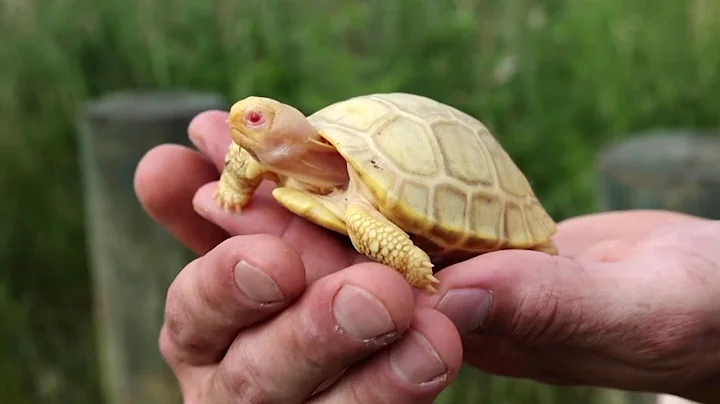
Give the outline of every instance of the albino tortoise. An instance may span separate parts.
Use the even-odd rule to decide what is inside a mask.
[[[228,119],[233,139],[215,195],[216,201],[226,210],[242,211],[263,179],[276,182],[273,197],[289,210],[319,225],[348,236],[358,252],[395,269],[414,287],[433,293],[438,280],[433,276],[431,257],[468,256],[503,249],[532,249],[555,255],[558,251],[550,237],[556,232],[555,223],[542,206],[524,175],[484,125],[474,118],[452,107],[425,97],[402,93],[390,93],[359,96],[329,105],[308,117],[293,107],[268,98],[249,97],[233,104]]]

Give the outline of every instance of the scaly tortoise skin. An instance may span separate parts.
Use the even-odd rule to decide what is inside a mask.
[[[555,223],[542,206],[524,175],[485,126],[476,119],[457,109],[423,96],[401,93],[365,95],[334,103],[306,117],[295,108],[267,98],[249,97],[232,106],[228,120],[233,140],[215,197],[223,208],[239,211],[247,205],[262,179],[275,181],[274,197],[289,210],[319,225],[349,236],[357,251],[400,272],[411,285],[432,293],[436,290],[430,257],[465,257],[503,249],[532,249],[556,255],[558,250],[550,237],[556,232]]]

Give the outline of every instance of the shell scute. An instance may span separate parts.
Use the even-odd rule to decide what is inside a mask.
[[[432,176],[437,174],[438,170],[437,159],[430,139],[432,135],[426,126],[411,120],[396,117],[388,122],[382,129],[373,133],[373,138],[376,144],[393,163],[409,175],[420,176]],[[404,144],[411,144],[413,147],[408,147]]]
[[[435,133],[447,174],[462,181],[472,184],[479,184],[492,185],[493,179],[486,151],[477,134],[472,128],[455,121],[441,121],[433,124],[432,127]],[[477,158],[481,156],[486,158]]]
[[[468,208],[467,203],[467,194],[464,190],[450,184],[443,183],[436,186],[434,190],[433,217],[437,223],[442,223],[444,227],[461,230],[466,228],[466,212]]]
[[[373,127],[382,122],[386,121],[393,113],[392,109],[385,104],[369,98],[358,104],[358,99],[350,99],[332,104],[316,112],[313,116],[316,118],[320,118],[325,122],[340,125],[344,127],[353,128],[359,131],[369,133],[373,132]]]
[[[421,215],[428,216],[430,207],[435,203],[431,203],[430,198],[431,196],[430,189],[425,185],[419,182],[407,179],[400,186],[398,194],[399,199],[402,200],[407,201],[408,207],[412,210],[417,212]]]
[[[504,221],[504,204],[502,199],[485,192],[473,195],[471,204],[472,208],[469,215],[469,228],[475,229],[476,234],[483,235],[487,238],[500,238],[504,237],[506,231],[505,226],[500,226]]]

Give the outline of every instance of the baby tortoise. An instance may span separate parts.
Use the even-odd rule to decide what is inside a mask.
[[[452,107],[426,97],[403,93],[389,93],[358,96],[332,104],[307,117],[294,107],[269,98],[249,97],[233,104],[228,119],[232,140],[214,199],[226,210],[241,211],[249,202],[263,179],[277,184],[272,196],[290,211],[324,227],[349,237],[357,252],[395,269],[413,286],[432,293],[438,281],[433,275],[431,258],[483,253],[503,249],[532,249],[556,255],[558,250],[550,237],[557,231],[555,223],[538,200],[525,176],[485,126],[475,118]]]

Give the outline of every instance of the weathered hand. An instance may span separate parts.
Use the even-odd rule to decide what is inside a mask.
[[[177,145],[164,145],[151,150],[139,164],[135,180],[138,197],[149,214],[179,240],[203,256],[188,264],[172,283],[167,296],[165,321],[160,338],[160,349],[177,376],[187,403],[291,403],[295,402],[392,403],[431,402],[454,379],[462,359],[461,339],[451,321],[435,310],[415,307],[412,287],[394,270],[374,263],[359,263],[365,260],[339,238],[295,216],[274,202],[266,186],[240,215],[223,211],[212,200],[212,194],[229,140],[223,112],[208,112],[196,117],[190,128],[191,137],[201,153]]]
[[[506,251],[487,254],[444,269],[438,275],[442,289],[438,295],[421,295],[418,301],[419,306],[437,308],[453,320],[462,332],[466,361],[489,373],[534,379],[548,383],[590,385],[675,394],[701,402],[720,403],[720,223],[668,212],[636,211],[598,214],[573,219],[560,224],[556,240],[561,251],[561,258],[529,251]]]
[[[440,271],[441,289],[437,296],[420,295],[418,304],[445,312],[464,333],[466,360],[484,370],[494,373],[563,384],[584,384],[673,393],[706,402],[717,401],[720,374],[718,296],[720,292],[719,258],[714,248],[720,241],[719,223],[666,212],[619,212],[572,219],[561,224],[556,239],[563,258],[525,251],[510,251],[488,254]],[[233,340],[233,346],[264,327],[288,328],[292,317],[308,318],[301,307],[332,309],[315,301],[339,289],[348,276],[376,277],[370,285],[360,283],[383,302],[384,292],[373,289],[394,279],[396,274],[372,263],[341,270],[362,260],[349,245],[322,229],[292,215],[274,202],[266,185],[242,215],[222,212],[212,201],[212,193],[229,139],[222,111],[201,114],[190,127],[191,138],[201,153],[178,146],[160,146],[149,153],[137,169],[136,185],[139,198],[151,216],[184,243],[202,255],[232,235],[272,234],[278,238],[235,237],[184,270],[169,293],[168,310],[175,295],[177,301],[190,300],[177,312],[187,336],[168,338],[173,334],[163,330],[163,338],[186,343],[166,343],[163,350],[177,371],[187,394],[199,394],[212,378],[199,369],[219,369],[222,365],[233,368],[248,363],[242,358],[219,357]],[[200,289],[225,275],[226,283],[232,262],[225,267],[206,264],[229,248],[250,258],[264,259],[258,244],[252,253],[232,244],[256,239],[283,247],[300,262],[308,285],[321,279],[306,290],[296,282],[285,283],[285,275],[294,273],[291,265],[283,269],[267,269],[287,299],[262,313],[257,305],[226,307],[228,315],[190,315],[201,307],[233,300],[208,292],[209,305],[202,302]],[[454,376],[457,344],[439,316],[431,329],[418,328],[435,347],[448,370],[448,379],[434,386],[439,390]],[[202,321],[203,317],[234,331],[210,333],[216,343],[212,365],[195,366],[180,358],[193,349],[193,336],[206,336],[213,325]],[[335,390],[360,396],[365,386],[377,393],[381,385],[361,376],[336,384]],[[386,305],[401,303],[407,286],[400,281]],[[437,313],[417,310],[411,315],[398,314],[396,325],[401,330],[403,321]],[[269,357],[283,351],[279,342],[270,341],[278,349],[261,351]],[[202,262],[218,271],[199,275]],[[238,291],[234,302],[250,302]],[[423,398],[429,401],[436,392],[431,387]],[[251,385],[244,385],[236,393],[252,392]],[[283,376],[279,376],[271,387],[283,384]],[[444,337],[433,337],[432,330],[446,333]],[[271,259],[289,259],[275,252]],[[177,283],[186,283],[184,294]],[[286,365],[287,375],[296,373]],[[338,284],[324,285],[336,278]]]
[[[416,309],[411,289],[399,274],[375,263],[359,264],[326,276],[305,288],[305,273],[301,259],[286,243],[273,236],[255,235],[232,237],[187,266],[172,284],[167,297],[165,322],[160,337],[160,350],[177,376],[187,403],[337,403],[400,403],[431,402],[454,378],[463,359],[459,335],[450,320],[433,309]]]

